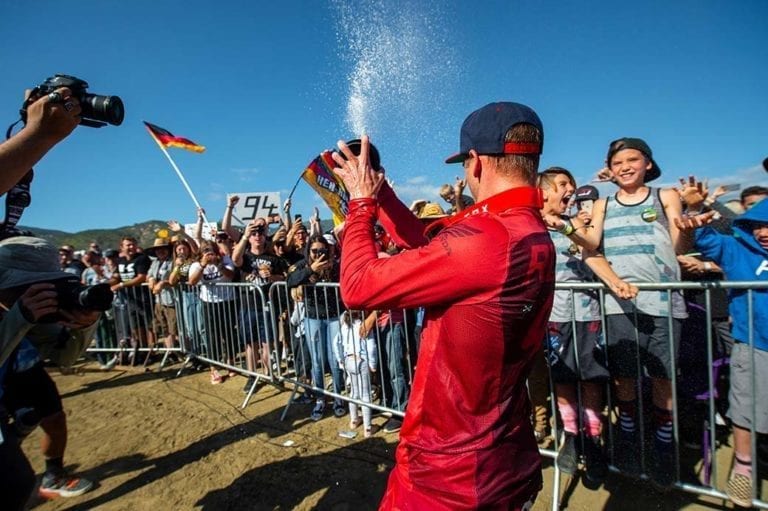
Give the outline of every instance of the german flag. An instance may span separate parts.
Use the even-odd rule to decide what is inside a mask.
[[[189,150],[194,152],[201,153],[205,151],[205,147],[197,144],[186,138],[175,136],[169,131],[147,122],[143,121],[147,129],[155,140],[163,146],[166,147],[174,147]]]
[[[336,165],[333,159],[331,151],[324,151],[309,164],[302,174],[302,178],[318,193],[328,206],[332,213],[334,225],[337,226],[345,219],[348,209],[349,195],[342,181],[336,175],[333,171]]]

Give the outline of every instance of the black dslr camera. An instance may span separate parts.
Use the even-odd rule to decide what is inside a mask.
[[[44,82],[33,89],[29,100],[25,102],[20,111],[22,121],[26,123],[28,105],[33,101],[62,87],[67,87],[72,91],[72,95],[77,98],[81,106],[81,125],[92,127],[102,127],[108,124],[119,125],[124,121],[124,108],[122,100],[116,96],[105,96],[87,93],[88,83],[76,77],[61,74],[57,74],[52,77],[47,78]]]
[[[88,286],[82,285],[78,277],[74,275],[71,277],[55,280],[50,283],[54,284],[57,295],[59,309],[66,310],[106,311],[111,308],[114,295],[109,284],[105,283]],[[38,321],[44,323],[51,323],[59,321],[63,319],[57,312],[43,317]]]

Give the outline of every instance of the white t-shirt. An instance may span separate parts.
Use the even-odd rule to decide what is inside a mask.
[[[203,302],[212,303],[218,303],[228,301],[234,299],[234,288],[227,286],[218,286],[215,284],[231,282],[231,278],[224,275],[220,270],[219,265],[209,264],[204,267],[198,262],[194,262],[190,267],[189,274],[195,274],[202,269],[202,278],[200,282],[200,298]],[[230,257],[225,256],[222,261],[222,266],[234,272],[234,265]]]

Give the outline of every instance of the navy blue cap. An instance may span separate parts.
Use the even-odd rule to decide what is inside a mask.
[[[489,104],[473,112],[467,117],[462,125],[460,135],[460,152],[446,159],[446,164],[463,162],[468,156],[470,150],[475,150],[478,154],[485,155],[520,154],[537,155],[541,154],[543,145],[543,126],[537,114],[528,106],[512,102],[498,102]],[[505,137],[508,131],[514,126],[521,123],[530,124],[538,128],[542,135],[542,144],[530,143],[505,142]]]

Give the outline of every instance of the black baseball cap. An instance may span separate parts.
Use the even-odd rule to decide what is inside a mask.
[[[541,155],[543,146],[543,128],[540,118],[530,107],[519,103],[509,102],[496,102],[487,105],[473,112],[467,117],[462,125],[460,133],[460,152],[447,158],[446,163],[460,163],[467,159],[470,150],[474,149],[478,154],[485,155],[519,154],[524,155]],[[505,142],[505,138],[508,131],[517,124],[530,124],[538,128],[542,135],[542,143],[531,143]]]
[[[644,182],[649,182],[661,176],[661,170],[653,159],[651,150],[647,143],[643,140],[638,138],[631,138],[625,137],[615,140],[610,143],[608,153],[606,159],[606,165],[610,168],[610,162],[613,156],[618,152],[625,149],[634,149],[640,151],[650,160],[652,167],[645,174]]]
[[[578,202],[586,200],[597,200],[599,197],[599,192],[597,188],[593,186],[589,185],[585,185],[578,188],[573,195],[574,201]]]
[[[378,172],[381,166],[380,161],[380,155],[378,150],[374,144],[369,143],[369,163],[372,169]],[[361,151],[361,139],[353,139],[345,143],[355,156],[359,156]],[[337,151],[340,156],[346,160],[345,156],[341,151]]]

